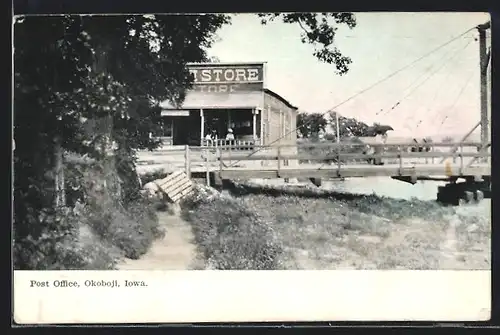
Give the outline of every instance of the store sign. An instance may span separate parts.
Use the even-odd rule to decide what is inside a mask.
[[[161,112],[161,116],[188,116],[190,115],[190,111],[188,110],[164,110],[162,111]]]
[[[228,93],[240,91],[258,91],[263,89],[264,85],[264,63],[254,64],[222,64],[212,63],[210,64],[196,64],[188,65],[188,69],[194,77],[193,90],[209,93]]]

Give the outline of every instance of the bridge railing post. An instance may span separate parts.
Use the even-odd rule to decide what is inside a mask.
[[[189,145],[185,145],[185,172],[188,178],[191,178],[190,155],[190,150]]]
[[[341,147],[340,142],[336,142],[338,143],[337,150],[337,165],[338,171],[337,169],[337,174],[340,174],[341,164]]]
[[[219,163],[219,169],[221,173],[223,169],[223,161],[222,152],[220,148],[221,147],[219,147],[215,149],[215,156],[218,157]]]
[[[211,156],[211,152],[210,150],[206,150],[205,157],[206,155],[206,180],[207,186],[210,186],[210,170],[211,162],[210,160]]]
[[[278,178],[280,177],[281,161],[281,148],[279,144],[277,147],[277,174]]]
[[[403,170],[403,147],[400,147],[399,150],[399,173],[402,174]]]
[[[459,174],[461,175],[463,171],[464,164],[463,157],[463,146],[464,145],[460,144],[460,149],[459,153],[460,163]]]

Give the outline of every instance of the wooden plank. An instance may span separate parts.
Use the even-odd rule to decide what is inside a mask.
[[[180,170],[176,170],[171,174],[166,177],[159,182],[160,183],[163,185],[164,184],[169,183],[180,176],[186,175],[184,173],[184,171]]]
[[[161,183],[157,183],[160,187],[164,189],[168,189],[169,187],[170,186],[177,183],[182,180],[185,180],[186,178],[187,177],[183,174],[181,175],[179,175],[172,179],[166,182]]]
[[[175,184],[183,180],[188,179],[184,173],[178,175],[166,182],[163,182],[157,183],[159,186],[165,189],[168,189],[170,186]]]
[[[157,183],[161,191],[173,202],[175,202],[182,198],[184,195],[189,193],[187,189],[193,189],[192,181],[186,176],[185,172],[181,170],[178,170],[173,173]]]
[[[172,197],[173,196],[179,192],[187,185],[191,185],[191,180],[187,179],[184,179],[180,181],[175,185],[171,186],[168,190],[166,190],[169,195],[170,196]]]
[[[184,197],[188,196],[188,195],[192,194],[194,189],[192,185],[190,185],[190,187],[185,189],[172,198],[172,200],[174,203],[177,202]]]
[[[178,180],[174,183],[170,184],[169,183],[166,187],[162,188],[166,191],[165,192],[171,195],[173,195],[173,194],[177,189],[178,188],[183,185],[190,182],[191,181],[187,178],[183,178]]]
[[[187,191],[187,190],[191,190],[193,187],[193,185],[191,184],[183,184],[185,185],[181,188],[179,188],[179,191],[172,195],[171,199],[175,202],[176,199],[180,199]]]
[[[344,177],[396,176],[410,176],[415,175],[420,176],[445,175],[445,166],[440,166],[424,165],[416,167],[404,167],[401,169],[396,165],[391,166],[347,166],[340,169],[335,168],[315,169],[288,169],[282,168],[279,175],[284,178],[302,178],[317,177],[334,178],[339,176]],[[220,172],[221,178],[228,179],[240,178],[244,179],[249,178],[276,178],[278,173],[277,170],[252,170],[235,169],[231,170],[224,170]],[[465,170],[460,174],[460,167],[454,165],[451,169],[453,176],[491,175],[491,169],[486,166],[480,166],[462,169]]]
[[[404,153],[402,159],[421,158],[428,158],[455,157],[473,158],[476,157],[489,157],[490,153],[477,153],[473,152],[463,153],[454,153],[454,154],[435,152],[423,152],[419,153]],[[399,158],[400,154],[398,153],[370,154],[356,153],[340,153],[340,159],[350,159],[367,160],[371,158],[377,158],[388,159]],[[334,153],[330,154],[325,154],[324,156],[318,155],[303,154],[289,155],[280,155],[280,159],[285,160],[305,160],[316,161],[337,159],[338,155]],[[277,155],[250,155],[237,157],[231,157],[237,161],[256,161],[260,160],[267,161],[279,160]],[[225,161],[230,159],[225,158]]]

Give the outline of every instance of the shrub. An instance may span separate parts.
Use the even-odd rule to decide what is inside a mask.
[[[98,236],[108,243],[117,247],[124,252],[125,257],[135,259],[146,253],[155,239],[163,236],[164,231],[160,230],[157,217],[152,203],[145,199],[138,200],[134,203],[130,203],[126,209],[117,201],[103,197],[94,204],[87,206],[86,211],[88,220],[87,223]]]
[[[160,230],[154,202],[146,198],[139,193],[134,194],[133,199],[123,199],[124,193],[115,194],[113,189],[107,188],[108,180],[117,178],[117,173],[113,171],[103,171],[102,167],[98,165],[82,167],[82,173],[77,183],[81,185],[84,190],[84,196],[81,203],[85,203],[84,209],[86,222],[95,234],[108,244],[119,248],[127,258],[137,259],[147,251],[155,239],[163,236],[164,232]],[[126,178],[118,179],[122,185],[126,182]],[[133,188],[129,188],[129,195],[133,192]]]
[[[16,239],[14,246],[15,269],[49,269],[53,270],[76,269],[114,269],[118,259],[124,256],[135,259],[147,252],[154,239],[162,237],[165,232],[160,229],[153,202],[141,195],[137,190],[136,180],[128,183],[129,177],[134,177],[129,169],[122,169],[125,176],[119,179],[118,172],[104,168],[95,162],[84,162],[74,158],[72,163],[67,163],[65,171],[67,208],[36,210],[31,207],[27,207],[28,215],[15,219]],[[109,187],[118,184],[131,186],[124,188]]]
[[[213,197],[209,199],[198,199],[194,197],[182,202],[183,216],[191,224],[198,250],[205,260],[209,268],[225,270],[269,270],[281,268],[279,257],[283,250],[277,242],[271,227],[256,213],[235,198]]]
[[[62,270],[85,269],[100,270],[113,269],[120,254],[118,249],[108,246],[95,236],[85,239],[81,233],[81,229],[85,224],[85,218],[75,214],[68,208],[43,211],[39,216],[29,215],[31,225],[38,227],[30,234],[14,243],[14,268],[24,270]]]
[[[156,171],[148,172],[141,175],[140,176],[141,181],[142,185],[144,185],[155,180],[160,179],[166,178],[169,174],[165,172],[162,170],[158,170]]]

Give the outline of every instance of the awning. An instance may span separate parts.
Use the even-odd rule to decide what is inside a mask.
[[[188,93],[184,102],[180,108],[185,109],[224,109],[263,108],[264,98],[263,92],[244,92],[222,93],[207,93],[196,91],[192,91]],[[160,103],[160,107],[164,109],[178,109],[168,101],[164,101]]]

